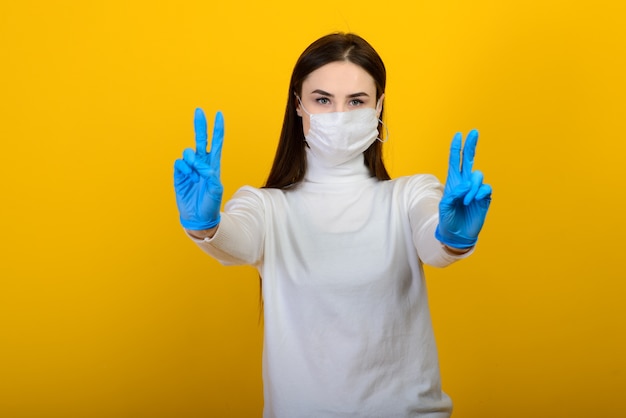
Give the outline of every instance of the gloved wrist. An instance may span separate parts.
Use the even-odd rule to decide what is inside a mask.
[[[186,220],[181,217],[180,220],[181,224],[185,229],[194,231],[205,230],[214,228],[219,225],[221,218],[222,217],[218,214],[216,219],[210,221],[190,220]]]
[[[440,226],[439,224],[435,231],[435,238],[445,245],[452,248],[463,249],[468,249],[474,246],[477,241],[477,237],[464,237],[457,234],[442,233]]]

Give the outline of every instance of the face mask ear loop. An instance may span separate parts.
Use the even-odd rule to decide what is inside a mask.
[[[382,125],[385,130],[386,133],[385,138],[384,140],[378,137],[377,138],[378,141],[382,143],[384,143],[388,141],[390,136],[388,127],[387,126],[382,120],[378,119],[378,122]]]
[[[294,93],[299,103],[301,108],[307,115],[311,116],[311,112],[310,114],[305,108],[299,96],[295,93]]]
[[[381,119],[378,119],[378,121],[384,128],[386,133],[385,138],[384,140],[378,137],[376,138],[379,142],[383,143],[387,142],[390,136],[388,127],[387,126]],[[381,112],[382,110],[382,106],[381,99],[379,99],[376,108],[377,112]]]
[[[294,94],[298,101],[302,110],[310,117],[311,115],[304,107],[301,100],[299,96],[294,92]],[[311,148],[310,147],[307,142],[305,137],[303,142],[307,148]]]

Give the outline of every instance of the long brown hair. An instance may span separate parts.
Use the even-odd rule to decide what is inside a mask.
[[[307,47],[296,62],[290,81],[287,103],[283,125],[274,161],[264,187],[284,189],[301,181],[306,173],[305,140],[302,123],[296,112],[296,94],[301,97],[302,83],[310,73],[329,63],[339,61],[349,61],[361,67],[373,77],[376,87],[376,95],[378,100],[385,91],[386,81],[386,71],[383,61],[370,44],[358,35],[350,33],[333,33],[320,38]],[[382,180],[391,179],[382,160],[382,142],[375,141],[364,153],[365,163],[372,176]],[[383,137],[382,129],[379,125],[379,138]],[[383,118],[382,110],[379,118]]]

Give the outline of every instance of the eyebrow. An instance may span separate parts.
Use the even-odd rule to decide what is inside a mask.
[[[320,89],[315,90],[310,93],[315,93],[333,98],[335,96],[332,94],[327,92]],[[347,95],[348,98],[352,98],[364,96],[370,97],[367,93],[363,92],[357,92],[359,93],[354,93]]]

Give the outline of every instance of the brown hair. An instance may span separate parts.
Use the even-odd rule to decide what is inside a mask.
[[[339,61],[349,61],[361,67],[371,75],[375,82],[377,100],[384,93],[386,84],[386,71],[383,61],[370,44],[358,35],[349,33],[333,33],[320,38],[307,47],[296,62],[290,81],[287,103],[283,125],[273,165],[264,187],[284,189],[301,181],[306,171],[305,140],[302,123],[296,112],[296,94],[300,97],[303,82],[311,72],[329,63]],[[375,141],[364,153],[365,163],[372,176],[382,180],[391,179],[382,160],[382,142]],[[380,139],[383,134],[379,125]],[[384,116],[381,110],[380,119]]]

